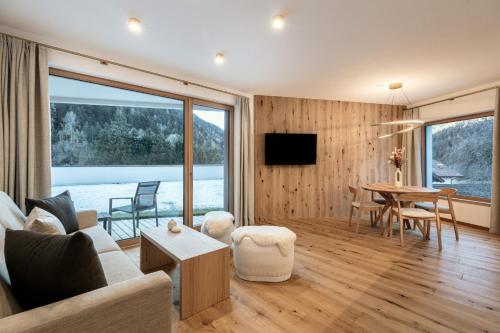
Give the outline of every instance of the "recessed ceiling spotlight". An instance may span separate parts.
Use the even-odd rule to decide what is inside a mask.
[[[136,18],[129,18],[128,23],[129,30],[135,33],[139,33],[142,32],[142,24],[140,20]]]
[[[225,62],[225,57],[223,53],[217,53],[215,56],[214,60],[215,64],[219,65],[223,65]]]
[[[272,28],[275,30],[279,30],[283,29],[283,28],[285,24],[285,20],[283,15],[276,15],[273,17],[272,24]]]

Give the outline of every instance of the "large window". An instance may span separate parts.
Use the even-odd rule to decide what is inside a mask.
[[[450,187],[456,188],[459,196],[480,200],[489,200],[491,196],[492,139],[493,121],[493,116],[488,113],[478,117],[455,119],[450,121],[430,123],[426,127],[426,173],[427,185],[435,188]]]
[[[184,97],[138,87],[94,78],[72,73],[57,72],[49,77],[51,119],[52,163],[52,191],[53,195],[69,190],[77,210],[95,209],[103,216],[110,213],[110,199],[115,197],[112,208],[131,205],[130,197],[135,197],[139,182],[159,182],[157,194],[156,207],[140,212],[139,229],[156,226],[156,215],[161,226],[174,217],[178,222],[197,226],[201,221],[203,215],[210,210],[230,210],[229,133],[232,110],[229,106]],[[116,240],[134,237],[131,214],[125,211],[113,211],[112,235]],[[186,147],[184,142],[191,142],[193,147]]]

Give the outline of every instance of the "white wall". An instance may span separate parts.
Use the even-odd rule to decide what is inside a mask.
[[[427,121],[431,121],[466,115],[494,110],[495,105],[495,90],[490,90],[484,92],[456,99],[451,101],[447,101],[432,105],[420,108],[420,119]]]
[[[458,221],[467,223],[487,228],[491,227],[490,226],[490,212],[491,210],[489,206],[486,206],[481,203],[479,204],[473,204],[467,203],[460,201],[459,202],[455,201],[453,204]],[[451,218],[451,216],[443,214],[443,217]],[[439,203],[446,206],[448,204],[445,202]]]
[[[90,75],[113,80],[160,90],[188,96],[200,98],[231,105],[235,105],[235,96],[191,85],[185,85],[177,81],[170,80],[162,77],[112,65],[102,65],[98,62],[93,60],[53,50],[49,50],[49,65],[53,67],[77,72]]]
[[[495,104],[495,98],[496,90],[491,90],[476,94],[420,108],[420,119],[427,121],[432,121],[467,115],[477,113],[494,110]],[[467,223],[483,227],[489,228],[490,224],[490,206],[483,204],[473,204],[460,201],[461,202],[454,202],[454,206],[458,220]],[[414,105],[422,104],[443,99],[481,89],[498,85],[500,82],[495,82],[480,87],[476,87],[465,91],[461,91],[442,96],[437,97],[433,99],[416,103]],[[444,202],[442,204],[447,205]]]
[[[183,165],[162,165],[160,166],[150,165],[148,166],[94,166],[72,167],[52,167],[52,185],[55,186],[93,184],[133,183],[149,181],[160,181],[164,182],[183,181]],[[193,165],[193,180],[216,180],[224,178],[224,165]]]

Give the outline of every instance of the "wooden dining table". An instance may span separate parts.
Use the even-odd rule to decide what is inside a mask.
[[[372,183],[361,186],[366,191],[376,192],[385,199],[385,205],[382,211],[382,216],[379,218],[382,224],[383,216],[388,209],[392,209],[396,201],[395,196],[399,194],[414,193],[437,193],[440,191],[438,189],[416,186],[406,186],[398,187],[391,183]],[[408,220],[404,221],[406,228],[411,228]]]

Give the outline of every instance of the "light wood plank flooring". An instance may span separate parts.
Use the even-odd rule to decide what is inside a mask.
[[[368,222],[363,223],[358,234],[343,221],[326,219],[284,221],[274,224],[288,227],[297,234],[294,271],[290,281],[276,284],[245,282],[232,275],[230,299],[183,321],[178,321],[178,312],[174,310],[176,332],[410,332],[414,331],[433,332],[500,332],[500,238],[483,231],[461,226],[460,242],[455,242],[453,230],[449,224],[444,224],[442,253],[438,253],[435,229],[431,232],[431,241],[422,241],[418,230],[405,232],[405,248],[400,248],[398,236],[390,240],[381,237],[377,228],[370,227]],[[139,251],[137,247],[126,251],[138,263]]]

